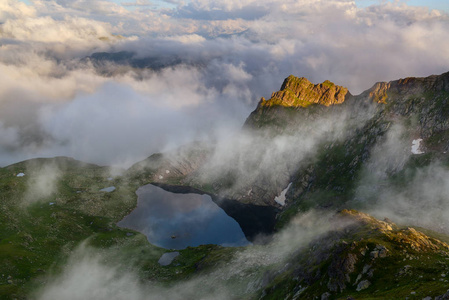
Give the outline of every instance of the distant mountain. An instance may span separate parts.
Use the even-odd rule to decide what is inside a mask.
[[[200,61],[191,60],[187,59],[183,59],[179,56],[168,53],[165,55],[158,54],[157,56],[140,56],[136,53],[131,51],[121,51],[117,52],[96,52],[86,57],[81,60],[82,63],[89,63],[93,65],[98,72],[104,75],[110,75],[119,74],[123,72],[129,71],[129,69],[140,70],[147,69],[155,71],[159,71],[168,67],[173,67],[181,64],[195,66],[201,66],[205,64]]]

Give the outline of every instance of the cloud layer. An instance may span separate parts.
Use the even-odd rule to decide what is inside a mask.
[[[2,1],[0,12],[0,125],[0,165],[6,165],[22,159],[39,156],[68,155],[81,159],[102,164],[130,163],[153,153],[222,131],[239,128],[261,96],[267,97],[280,87],[283,79],[290,74],[307,77],[315,83],[328,79],[346,87],[356,94],[370,87],[374,82],[391,80],[407,76],[424,76],[449,70],[449,54],[441,50],[448,48],[449,16],[439,11],[387,2],[361,9],[352,1],[341,0],[261,1],[193,1],[170,8],[156,8],[147,1],[125,2],[134,8],[129,11],[121,5],[106,1],[34,0],[30,6],[15,0]],[[117,53],[121,51],[133,52],[133,64],[106,59],[100,62],[85,58],[97,52]]]

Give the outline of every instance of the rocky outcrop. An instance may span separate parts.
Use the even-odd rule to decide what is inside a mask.
[[[377,83],[368,91],[368,95],[370,99],[374,102],[379,103],[383,103],[385,104],[388,97],[387,92],[391,85],[390,83],[382,82],[378,83]]]
[[[337,85],[327,80],[320,84],[314,84],[305,78],[304,77],[298,78],[292,75],[291,75],[285,79],[280,90],[276,92],[274,92],[269,100],[261,99],[259,106],[266,107],[276,106],[291,107],[305,107],[315,104],[327,106],[343,103],[350,95],[348,89]]]
[[[404,298],[413,293],[415,289],[429,283],[433,286],[431,292],[424,289],[420,293],[421,299],[431,294],[435,296],[439,295],[447,289],[444,279],[447,273],[447,266],[445,262],[449,256],[449,248],[446,243],[411,228],[403,230],[393,223],[379,220],[367,214],[352,210],[343,210],[335,215],[331,222],[332,231],[318,238],[290,260],[287,265],[272,278],[272,284],[265,287],[263,299],[275,299],[279,292],[286,288],[285,299],[317,299],[321,297],[331,299],[369,299],[376,292],[383,291],[382,297],[389,299]],[[441,277],[440,283],[436,289],[435,281],[436,273]],[[401,295],[397,294],[399,285]],[[296,293],[298,297],[292,296]]]
[[[371,284],[370,281],[366,280],[364,280],[360,282],[357,287],[356,290],[358,292],[368,288]]]
[[[409,228],[402,230],[395,235],[391,236],[392,239],[413,250],[421,252],[426,251],[435,251],[441,249],[445,249],[449,250],[449,245],[446,243],[436,239],[428,237],[428,236],[421,232],[420,232],[413,228]]]

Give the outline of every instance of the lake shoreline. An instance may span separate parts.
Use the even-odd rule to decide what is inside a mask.
[[[259,206],[250,204],[246,204],[230,199],[222,198],[210,193],[188,186],[172,185],[161,183],[150,183],[153,185],[161,188],[169,192],[181,194],[188,194],[190,193],[210,196],[217,205],[224,210],[226,214],[236,220],[248,240],[252,242],[262,242],[275,232],[276,217],[280,209],[268,206]]]

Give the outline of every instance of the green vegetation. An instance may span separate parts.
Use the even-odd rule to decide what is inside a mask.
[[[203,261],[204,270],[215,263],[214,256],[218,261],[235,250],[211,245],[181,250],[181,255],[176,259],[176,263],[166,267],[160,266],[157,262],[163,253],[169,251],[149,244],[145,236],[131,230],[117,227],[116,223],[131,211],[138,201],[135,194],[140,182],[130,182],[127,177],[112,176],[107,168],[86,164],[67,158],[37,159],[20,163],[0,169],[0,299],[14,298],[25,299],[30,293],[39,288],[53,276],[61,272],[68,258],[82,245],[89,247],[93,253],[101,253],[102,261],[114,261],[116,265],[137,272],[142,279],[168,283],[188,278],[196,271],[196,263]],[[46,189],[53,190],[48,194],[40,194],[36,181]],[[109,186],[115,186],[117,190],[107,193],[99,190]],[[21,172],[26,175],[22,177],[16,177]]]
[[[151,245],[142,234],[115,226],[116,222],[135,206],[136,197],[134,192],[137,186],[130,183],[127,177],[111,177],[107,168],[84,164],[63,158],[20,163],[0,170],[0,188],[2,192],[0,253],[0,298],[12,298],[25,299],[63,271],[68,259],[81,247],[100,257],[102,262],[114,261],[114,265],[137,274],[142,281],[156,283],[169,288],[173,285],[224,269],[240,253],[250,252],[249,248],[226,248],[214,245],[205,245],[178,251],[180,255],[168,266],[160,266],[157,262],[161,255],[168,251]],[[449,246],[409,229],[401,229],[355,211],[344,211],[339,218],[355,219],[358,225],[317,238],[314,242],[298,252],[286,263],[274,262],[263,267],[247,267],[244,272],[248,277],[243,280],[236,275],[231,275],[224,284],[234,288],[242,293],[251,280],[267,277],[272,278],[262,292],[245,294],[248,299],[261,296],[265,299],[293,298],[295,294],[301,298],[319,297],[331,289],[331,299],[352,296],[362,299],[375,299],[388,298],[395,294],[405,298],[415,291],[416,297],[442,295],[447,288],[447,280],[440,274],[449,274],[448,255]],[[52,193],[33,200],[27,195],[36,177],[45,165],[52,165],[52,170],[59,174],[55,182],[57,189]],[[349,255],[357,257],[353,267],[347,268],[349,281],[344,281],[344,289],[333,290],[329,282],[342,283],[335,267],[343,263]],[[373,259],[370,255],[381,245],[387,249],[388,256]],[[364,279],[371,283],[366,290],[357,291],[357,283]],[[98,192],[102,187],[115,185],[116,190],[110,193]],[[336,195],[321,196],[310,199],[311,203],[319,199],[330,199]],[[264,246],[254,246],[254,251],[266,251]],[[374,275],[363,271],[368,264]],[[440,234],[438,238],[446,241],[449,237]],[[25,173],[24,177],[16,177],[19,172]],[[356,280],[361,273],[362,279]],[[434,245],[429,247],[426,241]]]
[[[449,245],[429,237],[424,234],[409,228],[399,228],[393,224],[379,221],[367,215],[353,211],[343,211],[339,217],[352,219],[357,222],[350,224],[346,229],[332,232],[316,241],[297,255],[289,269],[274,278],[271,284],[265,288],[262,294],[264,299],[308,299],[319,298],[327,292],[329,299],[346,299],[350,297],[357,299],[393,299],[409,297],[409,299],[422,299],[428,296],[435,297],[443,294],[447,291],[448,281],[445,275],[449,273]],[[365,280],[368,282],[367,287],[363,287],[360,283]],[[449,237],[440,235],[445,239]],[[432,235],[436,234],[428,231]]]

